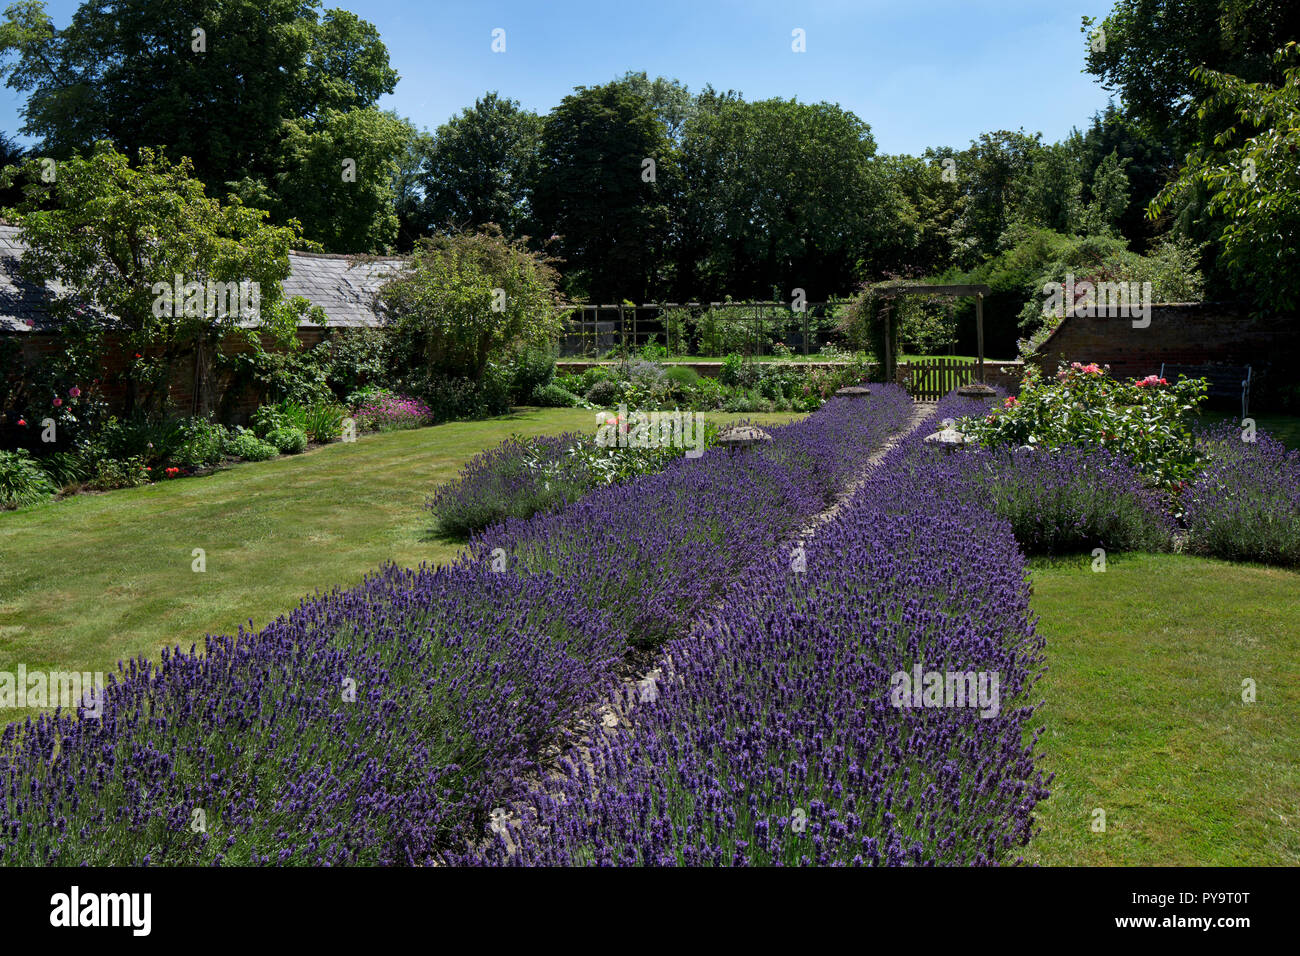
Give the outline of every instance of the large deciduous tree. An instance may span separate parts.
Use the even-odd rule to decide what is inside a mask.
[[[1212,145],[1194,149],[1177,179],[1169,184],[1151,204],[1151,216],[1187,200],[1187,195],[1203,191],[1208,198],[1207,209],[1220,223],[1218,238],[1229,275],[1260,305],[1284,313],[1293,313],[1300,288],[1300,49],[1293,41],[1276,53],[1277,64],[1283,68],[1281,84],[1250,83],[1238,77],[1203,68],[1195,70],[1195,78],[1210,90],[1200,107],[1201,115],[1227,112],[1237,117],[1245,132],[1231,126],[1221,131]]]
[[[625,83],[614,82],[598,87],[581,87],[565,98],[544,120],[532,206],[542,236],[557,236],[553,248],[564,261],[567,292],[605,302],[632,299],[642,301],[658,280],[658,264],[663,261],[669,221],[668,196],[676,160],[666,130],[643,97]]]
[[[1197,105],[1202,89],[1191,74],[1198,66],[1237,76],[1249,82],[1277,81],[1281,77],[1271,58],[1274,51],[1290,40],[1300,39],[1300,7],[1292,0],[1117,0],[1111,13],[1100,21],[1084,16],[1083,29],[1087,35],[1086,71],[1098,78],[1106,89],[1120,93],[1125,112],[1153,133],[1172,142],[1179,156],[1197,141],[1209,141],[1220,127],[1216,115],[1200,115]]]
[[[224,193],[229,184],[257,182],[272,193],[282,181],[289,191],[278,197],[277,218],[313,218],[310,208],[295,208],[292,200],[303,198],[292,173],[283,170],[285,156],[319,158],[320,148],[303,144],[303,137],[318,136],[338,146],[339,115],[373,108],[381,95],[392,91],[398,78],[374,26],[346,10],[321,10],[319,0],[118,0],[112,3],[84,2],[66,27],[56,29],[41,0],[22,0],[8,7],[0,31],[0,72],[9,87],[30,94],[23,108],[23,133],[39,138],[39,153],[63,160],[105,138],[132,155],[141,147],[164,147],[172,157],[190,157],[195,174],[214,193]],[[339,211],[343,218],[365,216],[370,197],[357,190],[335,200],[356,207]]]
[[[425,226],[432,229],[471,228],[495,222],[509,235],[519,235],[529,217],[530,177],[541,139],[542,120],[536,114],[521,108],[517,102],[490,92],[441,127],[428,144],[418,178],[424,194],[422,213]]]
[[[811,299],[847,290],[857,262],[877,263],[882,250],[896,246],[904,209],[901,194],[889,184],[867,125],[850,112],[828,103],[808,104],[776,99],[749,103],[732,94],[719,96],[707,90],[694,117],[686,125],[681,152],[682,175],[687,189],[678,214],[698,233],[698,280],[708,295],[790,295],[791,289],[802,288]]]

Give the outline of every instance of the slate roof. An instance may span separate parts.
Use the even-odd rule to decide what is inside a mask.
[[[381,325],[382,316],[375,311],[374,296],[386,278],[401,267],[405,260],[394,257],[385,258],[355,257],[299,252],[290,252],[290,276],[282,283],[285,298],[301,295],[325,311],[327,327],[361,327]],[[0,333],[53,331],[58,324],[46,311],[48,291],[58,289],[53,283],[42,289],[19,278],[16,267],[24,249],[15,226],[0,222]]]

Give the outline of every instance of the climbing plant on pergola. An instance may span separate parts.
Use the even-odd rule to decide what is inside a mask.
[[[946,297],[950,300],[949,308],[951,312],[951,301],[957,297],[974,296],[976,305],[977,344],[978,350],[978,382],[984,383],[983,297],[992,291],[989,286],[981,284],[936,284],[895,282],[877,284],[871,290],[886,298],[881,308],[884,338],[883,373],[886,381],[893,381],[895,374],[894,352],[891,341],[890,308],[889,299],[899,295],[924,295]]]

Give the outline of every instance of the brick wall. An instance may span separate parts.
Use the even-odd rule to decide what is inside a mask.
[[[234,382],[231,373],[214,367],[209,363],[210,380],[207,389],[213,412],[221,405],[224,419],[241,424],[262,401],[254,389],[245,387],[227,396]],[[105,336],[105,347],[100,361],[102,390],[109,402],[119,408],[125,401],[125,386],[117,381],[133,357],[117,334],[110,333]],[[190,414],[195,407],[195,360],[192,354],[176,364],[169,386],[169,397],[172,408],[180,414]],[[12,338],[20,344],[19,360],[30,368],[57,353],[61,349],[59,335],[50,333],[12,333]],[[315,327],[298,328],[297,336],[303,347],[309,349],[322,341],[332,330]],[[242,342],[229,342],[221,350],[228,355],[249,352],[249,346]],[[263,338],[263,347],[272,351],[274,347],[269,338]],[[3,369],[0,373],[7,376],[15,373],[17,369]]]
[[[1300,349],[1300,316],[1254,316],[1231,306],[1204,303],[1198,304],[1153,304],[1148,328],[1134,328],[1132,318],[1069,316],[1029,360],[1052,374],[1062,361],[1107,364],[1117,377],[1142,376],[1159,371],[1162,363],[1197,365],[1208,364],[1251,365],[1256,373],[1286,375],[1290,381],[1297,377],[1285,363],[1294,361]]]

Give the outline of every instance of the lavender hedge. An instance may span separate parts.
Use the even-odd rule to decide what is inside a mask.
[[[382,570],[354,589],[315,598],[259,632],[207,639],[204,653],[166,653],[158,665],[134,660],[108,685],[102,718],[74,720],[60,713],[8,726],[0,740],[0,864],[336,864],[421,862],[446,838],[478,823],[500,787],[529,771],[541,742],[589,696],[593,682],[608,678],[624,647],[622,635],[607,622],[582,610],[571,589],[552,579],[498,574],[471,564],[446,569]]]
[[[1288,451],[1285,445],[1263,432],[1256,435],[1253,442],[1243,440],[1240,428],[1229,422],[1206,432],[1200,442],[1209,459],[1200,476],[1186,492],[1185,511],[1189,550],[1231,560],[1247,560],[1289,566],[1300,565],[1300,451]]]
[[[561,507],[591,490],[596,484],[585,458],[567,453],[583,437],[576,432],[556,436],[542,436],[530,439],[510,438],[471,459],[454,481],[441,486],[430,498],[425,507],[433,514],[439,533],[463,536],[510,517],[527,518],[539,512]]]
[[[384,568],[354,589],[321,594],[259,631],[206,639],[203,651],[170,652],[156,665],[134,660],[111,679],[100,719],[79,719],[61,712],[6,727],[0,739],[0,864],[393,864],[433,862],[480,831],[493,807],[520,797],[558,731],[607,687],[632,643],[695,614],[736,575],[762,561],[771,543],[810,516],[886,434],[902,425],[910,405],[898,390],[883,389],[866,404],[835,403],[798,425],[777,430],[771,449],[733,456],[719,451],[577,502],[577,521],[553,515],[502,525],[499,538],[512,544],[511,570],[502,570],[485,537],[464,560],[445,570]],[[538,557],[554,531],[554,561]],[[614,569],[587,562],[618,561]]]
[[[1022,556],[1007,523],[967,496],[961,469],[920,443],[925,427],[891,453],[845,509],[811,541],[799,572],[785,552],[772,549],[751,576],[732,587],[722,608],[691,634],[664,646],[666,669],[647,703],[638,692],[631,728],[618,733],[597,732],[566,755],[566,773],[548,779],[510,807],[514,819],[465,850],[458,862],[498,864],[981,864],[1005,861],[1031,837],[1034,806],[1048,794],[1034,758],[1032,685],[1042,666],[1043,640],[1034,633]],[[966,707],[895,707],[894,674],[921,671],[997,674],[999,706],[995,715]],[[931,423],[963,413],[966,402],[946,399]],[[923,463],[938,466],[926,481],[916,480]]]
[[[681,459],[659,474],[626,484],[599,489],[564,509],[524,521],[508,520],[490,527],[471,539],[470,550],[475,560],[489,561],[494,553],[508,556],[509,566],[520,573],[550,572],[584,590],[591,605],[616,616],[636,646],[650,647],[679,634],[721,597],[728,584],[749,573],[780,542],[826,506],[865,455],[906,423],[913,405],[904,392],[893,386],[874,386],[870,400],[834,399],[805,420],[768,429],[774,438],[770,445],[741,452],[713,449],[697,460]]]

